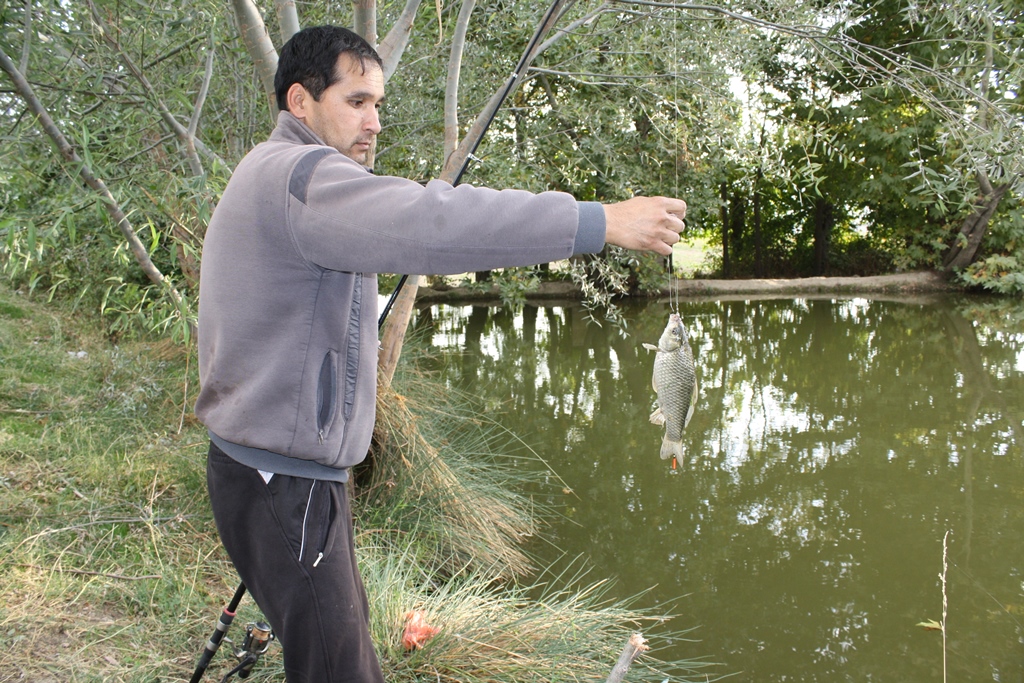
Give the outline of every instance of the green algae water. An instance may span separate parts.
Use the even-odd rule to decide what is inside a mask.
[[[558,474],[558,481],[534,494],[561,515],[529,547],[542,565],[558,566],[585,557],[589,581],[612,579],[614,598],[642,594],[637,603],[678,614],[664,632],[692,628],[687,640],[659,636],[658,626],[645,632],[657,657],[711,659],[717,673],[738,681],[943,681],[943,635],[918,624],[943,618],[943,539],[948,534],[946,569],[946,661],[948,681],[1024,681],[1024,304],[990,299],[923,297],[898,299],[828,298],[683,301],[679,306],[697,362],[700,396],[693,420],[684,434],[685,457],[675,468],[658,457],[662,430],[651,424],[653,355],[640,344],[656,342],[670,311],[664,302],[629,306],[627,332],[587,323],[583,310],[572,304],[525,308],[517,315],[501,308],[440,305],[419,311],[414,325],[431,347],[444,382],[478,396],[487,414],[519,436]]]

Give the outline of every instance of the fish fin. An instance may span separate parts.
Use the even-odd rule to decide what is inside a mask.
[[[650,416],[650,423],[660,426],[664,426],[666,419],[660,408],[659,406]]]
[[[660,347],[647,343],[642,343],[642,347],[650,351],[660,351]]]
[[[666,460],[675,457],[680,461],[682,461],[683,454],[682,441],[671,441],[666,437],[663,441],[661,446],[660,455],[661,459]]]

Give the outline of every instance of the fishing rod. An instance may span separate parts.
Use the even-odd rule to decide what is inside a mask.
[[[514,71],[506,81],[505,87],[480,132],[472,142],[452,183],[453,186],[458,186],[471,161],[476,160],[475,153],[506,99],[522,80],[529,64],[534,56],[533,53],[541,39],[549,32],[554,17],[566,0],[553,0],[526,47]],[[386,319],[392,308],[395,301],[407,282],[409,275],[403,274],[389,298],[378,320],[378,331],[382,328]]]

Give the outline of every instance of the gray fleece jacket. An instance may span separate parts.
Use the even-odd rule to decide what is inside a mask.
[[[199,304],[199,362],[201,390],[194,410],[217,445],[235,460],[264,471],[319,479],[346,480],[348,468],[365,459],[374,426],[377,358],[377,273],[448,274],[546,262],[601,250],[604,243],[604,212],[600,204],[576,202],[569,194],[490,189],[433,181],[424,186],[406,179],[373,175],[361,165],[329,147],[298,119],[283,111],[269,140],[256,146],[238,165],[210,222],[203,247]]]

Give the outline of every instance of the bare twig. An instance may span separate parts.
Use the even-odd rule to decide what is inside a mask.
[[[561,40],[567,35],[571,34],[581,27],[590,23],[601,15],[609,10],[611,5],[606,2],[601,5],[590,12],[569,24],[565,28],[561,28],[554,32],[552,36],[543,42],[538,49],[538,54],[542,53]]]
[[[947,677],[947,613],[948,607],[947,584],[948,558],[948,539],[951,532],[947,530],[943,539],[943,565],[940,577],[942,589],[942,615],[941,628],[943,643],[943,683],[946,683]]]
[[[185,371],[183,404],[178,427],[176,434],[180,434],[183,428],[184,421],[188,406],[189,370],[191,355],[190,353],[186,353],[186,364]]]
[[[215,44],[213,32],[211,31],[207,51],[207,58],[205,68],[204,77],[194,105],[191,119],[187,130],[189,143],[194,151],[194,145],[191,141],[195,139],[202,110],[206,100],[213,74],[213,65],[215,54]]]
[[[132,104],[139,104],[143,102],[142,98],[128,92],[121,83],[122,77],[112,74],[104,74],[102,79],[113,94],[123,97],[128,102]],[[87,74],[91,74],[94,69],[79,57],[72,54],[57,42],[50,40],[49,47],[65,60],[67,64],[73,65]],[[196,151],[204,157],[224,167],[230,167],[223,159],[198,138],[193,138]],[[185,130],[168,110],[161,113],[164,119],[172,130],[172,135],[177,138],[179,130]],[[170,56],[191,45],[195,41],[191,41],[159,58],[148,63],[142,72]],[[78,115],[79,119],[106,102],[102,101]]]
[[[617,662],[606,680],[606,683],[622,683],[629,668],[635,659],[643,652],[649,649],[645,640],[640,633],[635,633],[630,637]]]
[[[173,57],[198,42],[203,41],[202,35],[191,38],[177,47],[169,51],[158,56],[151,61],[143,64],[143,71],[147,71],[151,69],[164,61]]]

